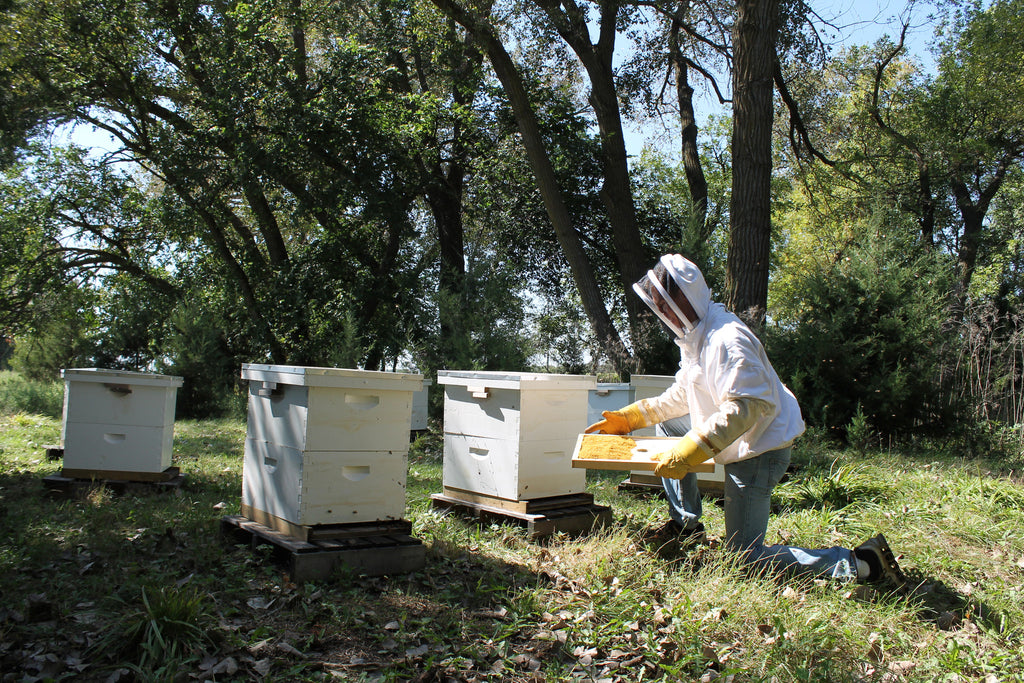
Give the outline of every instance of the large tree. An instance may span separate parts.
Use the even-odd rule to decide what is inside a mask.
[[[947,23],[935,46],[936,72],[926,73],[905,54],[906,24],[894,41],[886,37],[872,46],[851,48],[795,90],[812,116],[816,142],[834,164],[827,168],[804,166],[800,172],[817,201],[843,196],[847,203],[856,199],[861,215],[874,211],[873,203],[883,202],[914,218],[920,244],[949,253],[956,262],[957,275],[951,301],[954,319],[963,309],[989,224],[988,217],[993,201],[1024,158],[1024,118],[1018,105],[1024,94],[1019,76],[1024,50],[1012,36],[1017,29],[1024,29],[1024,4],[1019,0],[1003,0],[983,9],[969,5]],[[841,203],[828,204],[834,213]]]
[[[327,362],[331,338],[342,331],[323,314],[353,321],[367,348],[359,361],[372,368],[401,353],[414,308],[419,305],[416,280],[433,254],[441,253],[444,287],[458,290],[462,267],[461,198],[470,146],[464,143],[477,88],[479,55],[449,31],[437,38],[436,16],[424,18],[413,3],[386,2],[322,8],[278,0],[210,6],[192,2],[62,3],[34,0],[8,4],[0,70],[11,83],[18,116],[5,117],[5,141],[22,139],[25,133],[62,123],[88,124],[110,134],[118,150],[112,161],[127,162],[159,181],[155,189],[170,196],[178,220],[166,226],[179,246],[202,245],[214,265],[209,275],[220,280],[248,318],[252,351],[278,362]],[[431,208],[439,249],[420,239],[415,208],[421,196]]]

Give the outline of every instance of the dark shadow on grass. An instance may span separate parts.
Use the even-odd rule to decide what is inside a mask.
[[[328,666],[358,661],[360,672],[398,681],[495,680],[493,666],[505,667],[501,674],[511,680],[522,680],[529,675],[531,659],[572,661],[558,641],[539,641],[532,638],[546,606],[535,601],[535,588],[548,584],[559,590],[554,578],[476,551],[470,546],[426,533],[426,563],[421,569],[400,575],[369,577],[341,571],[320,585],[325,593],[321,599],[339,604],[367,606],[344,632],[344,643],[335,643],[334,651],[346,653],[340,662],[325,660]],[[470,527],[477,522],[467,519],[452,522]]]
[[[897,592],[905,597],[908,603],[916,609],[920,618],[924,621],[934,623],[940,630],[957,630],[972,622],[987,629],[1002,633],[1006,628],[1007,616],[973,596],[964,593],[949,586],[942,581],[925,575],[917,570],[904,571],[908,579],[907,587]]]

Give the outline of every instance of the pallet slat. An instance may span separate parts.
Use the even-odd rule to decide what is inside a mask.
[[[425,550],[421,541],[403,533],[373,534],[361,536],[342,535],[332,538],[320,538],[310,541],[298,539],[241,516],[233,515],[221,519],[221,533],[235,542],[248,543],[253,547],[264,544],[274,545],[278,558],[284,560],[292,580],[298,582],[326,579],[338,569],[343,567],[370,576],[407,573],[421,569],[425,562]],[[389,525],[394,528],[411,530],[411,523],[399,519],[400,524]],[[354,532],[356,527],[367,529],[368,525],[363,524],[347,530],[333,529],[334,532]]]
[[[43,478],[42,482],[49,495],[57,497],[74,497],[81,496],[98,487],[102,487],[116,494],[122,494],[127,491],[135,491],[146,490],[158,492],[178,492],[186,480],[186,475],[178,473],[171,479],[159,481],[145,480],[109,479],[92,477],[86,478],[79,478],[60,475],[49,475]]]
[[[511,522],[526,527],[532,537],[537,538],[548,536],[561,532],[573,535],[585,533],[612,522],[611,507],[594,504],[579,504],[578,500],[561,507],[545,507],[539,512],[526,512],[501,506],[491,505],[479,502],[487,496],[477,496],[477,500],[468,500],[443,494],[432,494],[432,505],[437,508],[455,511],[488,521]],[[532,501],[520,501],[526,503]]]

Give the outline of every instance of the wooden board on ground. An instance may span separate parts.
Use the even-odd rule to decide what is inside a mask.
[[[356,573],[370,576],[397,575],[419,570],[425,564],[425,549],[421,541],[403,532],[404,528],[411,531],[411,523],[398,519],[387,534],[383,528],[368,529],[366,524],[354,524],[348,531],[357,535],[346,536],[342,530],[335,528],[328,532],[330,538],[321,537],[316,533],[311,534],[311,540],[298,539],[241,516],[233,515],[221,518],[221,534],[232,542],[249,544],[253,549],[266,545],[272,546],[276,559],[283,560],[292,581],[299,583],[306,581],[328,579],[337,569],[346,568]]]
[[[83,497],[93,490],[101,487],[116,494],[122,494],[126,492],[143,492],[147,491],[164,492],[179,492],[186,479],[186,475],[177,472],[177,468],[171,468],[177,473],[171,478],[157,481],[149,480],[108,479],[95,477],[83,478],[69,477],[61,475],[50,475],[43,478],[43,484],[50,495],[60,497]]]
[[[74,469],[64,467],[61,472],[61,476],[72,479],[135,482],[168,482],[181,475],[178,467],[170,467],[160,472],[141,472],[83,469]]]
[[[275,531],[299,540],[312,542],[317,540],[358,536],[368,536],[376,534],[411,533],[412,523],[402,519],[353,523],[312,525],[300,525],[256,508],[243,502],[240,507],[241,516],[249,520],[261,524]]]
[[[431,495],[433,508],[458,512],[486,522],[510,523],[525,527],[533,538],[545,537],[561,532],[571,535],[583,534],[611,523],[612,517],[611,507],[594,504],[592,494],[582,494],[536,499],[528,501],[509,501],[488,496],[446,488],[444,494]]]
[[[650,474],[631,472],[629,476],[618,485],[617,490],[625,492],[631,492],[639,494],[654,494],[664,497],[664,490],[661,478]],[[720,499],[724,497],[724,486],[723,482],[698,477],[697,482],[699,492],[703,496]]]
[[[539,514],[547,510],[571,507],[592,505],[594,500],[593,495],[585,492],[580,493],[523,500],[511,500],[485,494],[452,487],[444,486],[443,491],[444,496],[472,504],[476,504],[526,514]]]
[[[659,463],[653,459],[654,455],[668,451],[678,443],[682,437],[647,437],[623,435],[589,434],[579,434],[571,461],[573,468],[609,470],[653,471]],[[581,457],[581,451],[592,444],[606,444],[612,446],[606,451],[628,457],[605,458]],[[711,459],[691,470],[695,472],[714,472],[714,463]]]
[[[652,493],[664,495],[664,490],[661,478],[649,473],[631,472],[627,478],[621,482],[617,488],[621,491],[632,491],[642,493]]]

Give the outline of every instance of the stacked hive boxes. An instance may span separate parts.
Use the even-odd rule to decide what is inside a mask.
[[[176,391],[184,382],[180,377],[126,371],[86,368],[61,370],[65,385],[61,441],[63,449],[64,476],[78,477],[94,475],[110,478],[129,478],[132,473],[162,473],[171,467]]]
[[[329,368],[244,364],[241,377],[249,382],[248,419],[243,471],[242,514],[252,520],[288,531],[288,525],[307,526],[402,519],[405,509],[405,488],[413,393],[423,388],[422,375]]]
[[[572,468],[571,459],[580,424],[586,421],[589,391],[596,388],[596,377],[536,373],[439,371],[437,382],[444,386],[444,451],[443,482],[444,488],[508,500],[520,501],[585,492],[585,470]]]

